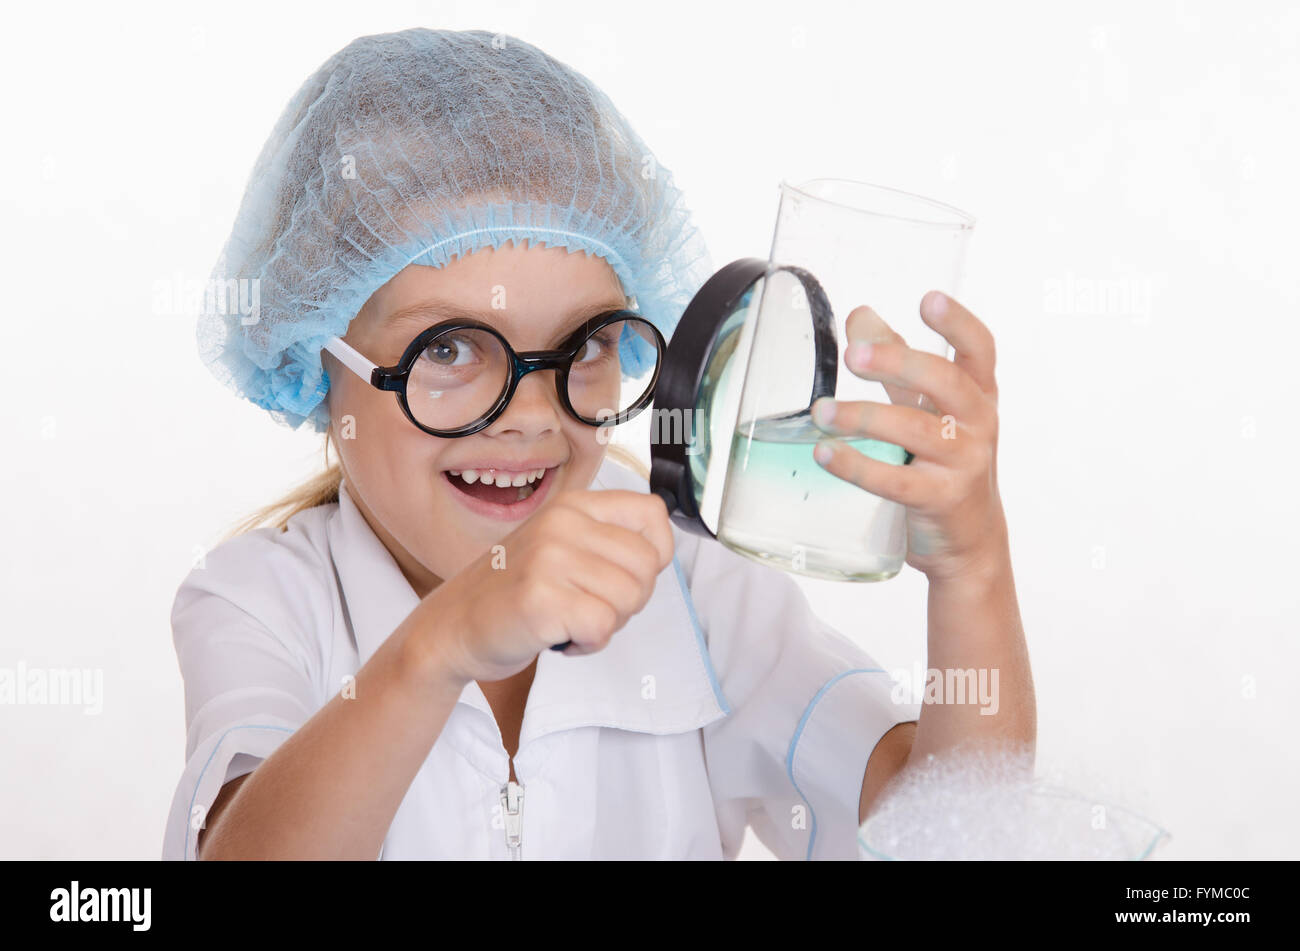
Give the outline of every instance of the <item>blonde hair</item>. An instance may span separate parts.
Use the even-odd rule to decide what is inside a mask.
[[[281,532],[286,531],[289,520],[299,513],[318,506],[337,503],[343,474],[339,460],[330,461],[330,451],[332,446],[331,431],[327,431],[324,443],[324,469],[299,485],[278,500],[262,507],[243,518],[230,529],[223,540],[227,540],[261,527],[271,526]],[[606,449],[606,456],[632,470],[645,479],[649,478],[648,469],[636,455],[625,447],[610,443]]]

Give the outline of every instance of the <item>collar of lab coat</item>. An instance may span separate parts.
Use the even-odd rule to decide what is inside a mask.
[[[520,735],[520,747],[544,734],[586,726],[602,726],[655,734],[679,733],[699,728],[731,712],[713,670],[677,556],[658,577],[652,599],[599,652],[574,657],[542,649],[527,700]],[[342,484],[338,505],[328,524],[329,544],[347,614],[362,666],[417,605],[419,599],[389,552],[370,527]],[[496,723],[489,704],[478,683],[470,681],[457,702],[479,711]],[[614,463],[606,462],[602,474]]]

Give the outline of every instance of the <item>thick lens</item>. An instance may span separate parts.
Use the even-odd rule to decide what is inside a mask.
[[[593,332],[571,362],[568,377],[568,394],[571,405],[578,415],[589,421],[600,421],[622,414],[638,402],[654,384],[661,355],[657,338],[650,323],[639,319],[627,319],[606,324]]]
[[[433,429],[452,430],[471,425],[492,409],[508,386],[510,365],[506,351],[498,337],[481,330],[466,328],[446,331],[431,341],[412,366],[407,382],[406,397],[412,414],[421,424]]]

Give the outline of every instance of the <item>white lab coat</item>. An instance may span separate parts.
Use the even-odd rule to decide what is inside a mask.
[[[509,760],[491,709],[476,682],[468,684],[396,812],[379,858],[734,859],[748,824],[778,858],[859,858],[857,811],[865,765],[878,740],[897,723],[918,719],[920,707],[891,700],[892,680],[864,651],[816,617],[793,577],[674,527],[675,559],[658,577],[651,600],[599,653],[575,657],[542,650],[524,712],[515,769],[520,789],[508,790]],[[166,823],[163,859],[193,859],[201,819],[224,783],[251,770],[340,690],[417,604],[416,594],[344,490],[338,503],[299,512],[284,533],[262,528],[218,545],[184,580],[174,601],[172,628],[186,695],[187,758]],[[644,478],[606,459],[591,487],[648,490]]]

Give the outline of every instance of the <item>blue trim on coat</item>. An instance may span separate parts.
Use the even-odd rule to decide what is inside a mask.
[[[675,553],[672,560],[679,586],[686,604],[695,633],[697,646],[717,702],[725,714],[729,716],[732,711],[722,691],[711,662],[711,660],[685,576]]]
[[[828,691],[840,680],[850,675],[858,673],[885,673],[884,669],[876,668],[868,669],[852,669],[838,674],[822,686],[806,708],[794,732],[788,752],[786,762],[787,775],[795,790],[807,805],[811,819],[811,831],[806,860],[811,860],[815,843],[817,828],[815,810],[794,779],[793,763],[797,747],[805,727],[817,705]]]
[[[182,859],[187,858],[189,851],[190,833],[194,831],[192,825],[193,809],[198,790],[202,784],[203,778],[215,755],[227,735],[236,730],[245,729],[269,729],[278,730],[292,734],[295,730],[281,726],[271,725],[242,725],[229,728],[220,735],[196,781],[189,808],[186,818],[187,831]],[[206,808],[211,809],[211,803]],[[207,816],[205,811],[205,825]]]

